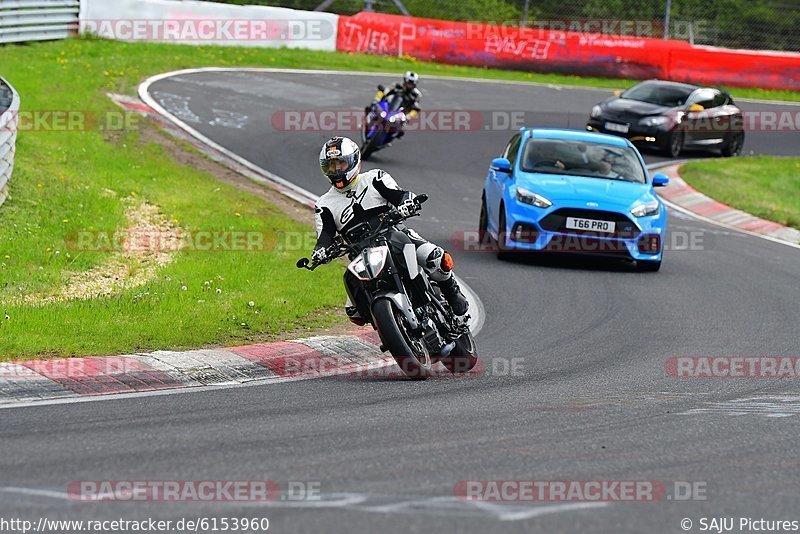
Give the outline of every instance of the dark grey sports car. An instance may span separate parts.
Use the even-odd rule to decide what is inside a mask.
[[[650,80],[639,84],[594,106],[587,124],[587,130],[612,134],[624,137],[641,147],[652,147],[671,157],[678,157],[683,149],[719,149],[722,155],[728,157],[740,154],[744,143],[744,121],[742,111],[734,102],[730,95],[718,89],[668,81]]]

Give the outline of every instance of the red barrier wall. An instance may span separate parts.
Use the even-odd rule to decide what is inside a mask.
[[[696,47],[682,41],[552,31],[534,28],[505,27],[368,13],[360,13],[352,17],[339,17],[337,49],[343,51],[389,55],[408,55],[423,60],[452,64],[485,66],[543,72],[557,72],[579,75],[642,79],[653,78],[673,79],[706,84],[785,89],[800,89],[800,54],[765,53]]]

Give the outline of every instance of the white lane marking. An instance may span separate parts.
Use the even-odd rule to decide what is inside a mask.
[[[165,77],[177,75],[210,72],[240,72],[263,73],[314,74],[324,74],[350,76],[374,76],[394,78],[399,74],[395,72],[344,71],[330,70],[300,69],[259,67],[207,67],[203,68],[185,69],[168,73]],[[600,92],[609,94],[613,92],[615,88],[592,87],[529,81],[508,80],[425,74],[424,78],[445,81],[459,81],[472,83],[506,85],[515,85],[529,87],[539,87],[559,91],[566,89],[591,92]],[[800,102],[794,101],[763,100],[736,97],[738,101],[753,103],[792,106],[800,106]]]
[[[729,400],[720,402],[712,402],[706,403],[705,407],[692,409],[678,414],[679,415],[718,414],[733,416],[753,415],[770,418],[779,418],[790,417],[800,414],[800,396],[792,395],[771,395]]]
[[[0,487],[0,492],[6,493],[44,497],[62,500],[71,500],[68,494],[64,492],[29,488],[11,487]]]
[[[356,511],[372,513],[414,513],[427,512],[437,514],[462,514],[466,512],[476,512],[490,515],[501,521],[519,521],[549,514],[578,511],[609,506],[609,502],[588,502],[564,503],[530,506],[523,503],[511,504],[463,500],[452,496],[420,497],[404,500],[405,497],[374,496],[358,493],[336,493],[322,496],[317,500],[309,500],[293,501],[285,499],[285,495],[276,501],[224,503],[252,507],[281,508],[346,508]],[[32,488],[12,487],[2,487],[0,492],[14,494],[70,501],[75,500],[67,492]],[[389,504],[375,505],[366,504],[371,499],[380,500],[389,500]]]
[[[172,114],[150,95],[150,87],[155,83],[162,80],[184,74],[208,72],[262,72],[262,69],[210,68],[205,69],[190,69],[157,75],[146,80],[139,86],[139,96],[145,103],[185,132],[213,149],[222,153],[247,168],[261,174],[266,178],[264,182],[271,180],[282,186],[291,190],[292,194],[286,195],[298,201],[298,195],[302,204],[314,206],[318,196],[284,178],[265,169],[229,150],[215,142]],[[485,309],[476,292],[465,283],[463,279],[457,277],[460,284],[470,304],[470,318],[469,325],[473,335],[477,336],[485,323]],[[327,72],[335,74],[339,71],[296,71],[289,69],[267,69],[263,71],[274,72],[318,73]],[[362,75],[368,74],[373,75],[376,73],[345,73],[349,74]]]

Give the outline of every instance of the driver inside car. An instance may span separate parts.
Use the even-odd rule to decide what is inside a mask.
[[[376,169],[361,174],[361,156],[359,148],[352,140],[344,137],[333,137],[323,145],[319,156],[320,168],[331,185],[330,189],[318,199],[315,208],[317,242],[312,255],[312,260],[317,263],[323,263],[329,260],[327,249],[333,244],[336,236],[346,232],[362,220],[356,217],[353,207],[357,202],[364,211],[364,218],[368,220],[395,207],[404,216],[410,216],[417,211],[414,194],[400,189],[394,179],[386,172]],[[397,228],[404,232],[416,247],[417,261],[429,278],[437,284],[456,316],[464,316],[468,310],[468,304],[453,274],[454,263],[450,254],[440,247],[427,241],[413,230],[398,223]],[[355,324],[362,325],[367,323],[349,297],[345,308],[349,319]],[[354,291],[359,285],[352,273],[345,271],[345,283]]]

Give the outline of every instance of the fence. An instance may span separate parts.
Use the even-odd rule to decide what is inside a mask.
[[[410,15],[415,17],[468,22],[500,22],[537,28],[572,31],[580,33],[633,34],[638,37],[667,37],[701,45],[760,50],[800,51],[800,35],[796,30],[800,25],[800,3],[794,0],[514,0],[349,0],[215,0],[233,3],[245,3],[278,6],[309,10],[320,9],[344,15],[352,15],[360,11],[374,11],[379,13]]]
[[[15,146],[17,135],[16,128],[17,122],[16,118],[20,105],[20,100],[18,92],[0,76],[0,206],[5,201],[8,195],[8,182],[11,176],[14,165]]]
[[[59,39],[65,38],[77,31],[80,7],[79,0],[1,0],[0,5],[0,44],[9,43]]]

